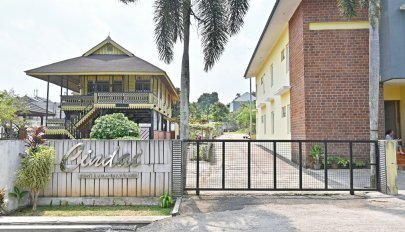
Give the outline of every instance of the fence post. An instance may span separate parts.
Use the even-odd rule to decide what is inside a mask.
[[[398,173],[398,168],[396,155],[397,153],[397,141],[385,141],[386,166],[387,186],[387,194],[392,195],[398,195],[397,177]]]
[[[380,160],[380,152],[378,142],[377,140],[374,144],[375,150],[376,160],[375,164],[376,168],[376,180],[375,180],[377,185],[376,186],[377,191],[381,191],[380,174],[380,164],[379,166]]]
[[[303,186],[303,178],[302,174],[303,170],[302,163],[303,159],[302,154],[303,156],[302,149],[302,143],[300,140],[299,145],[299,189],[302,190]]]
[[[351,141],[349,144],[349,149],[350,151],[349,156],[349,160],[350,176],[350,194],[353,195],[354,195],[354,188],[353,171],[353,144]]]
[[[199,170],[200,166],[199,168],[200,154],[200,141],[197,141],[197,159],[196,176],[196,195],[200,195],[199,184]]]
[[[172,183],[171,181],[172,189],[172,194],[175,198],[183,196],[184,182],[183,184],[184,179],[183,179],[186,174],[185,170],[183,167],[183,151],[182,147],[185,146],[182,141],[177,141],[177,140],[172,142]]]
[[[250,191],[251,187],[251,142],[249,139],[248,144],[248,188]]]
[[[225,141],[223,141],[222,144],[222,189],[225,189]]]
[[[277,142],[273,141],[273,181],[275,191],[277,188],[277,167],[276,162],[277,160],[276,143]]]
[[[327,162],[328,156],[327,142],[325,142],[324,145],[324,171],[325,185],[325,189],[328,189],[328,169],[327,164],[328,166]]]

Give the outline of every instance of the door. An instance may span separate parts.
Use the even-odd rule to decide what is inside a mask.
[[[400,101],[385,101],[385,127],[386,131],[390,129],[394,130],[398,138],[401,138],[401,134],[400,115]]]

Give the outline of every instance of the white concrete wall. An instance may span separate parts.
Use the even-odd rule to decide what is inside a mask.
[[[11,211],[9,210],[14,210],[18,207],[16,199],[11,199],[8,197],[8,193],[13,190],[15,182],[16,177],[16,173],[20,166],[21,158],[19,153],[23,153],[25,149],[24,142],[19,140],[5,140],[0,142],[0,188],[6,188],[7,192],[6,199],[8,199],[7,208],[6,210]]]

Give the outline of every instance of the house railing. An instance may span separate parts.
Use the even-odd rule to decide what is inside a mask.
[[[153,104],[157,106],[159,105],[159,101],[156,95],[152,93],[95,93],[94,95],[86,96],[79,95],[75,96],[61,96],[61,106],[86,106],[96,104]]]

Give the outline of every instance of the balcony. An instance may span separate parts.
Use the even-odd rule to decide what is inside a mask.
[[[74,106],[75,107],[81,106],[86,107],[90,105],[97,104],[149,104],[158,105],[159,101],[156,95],[152,93],[95,93],[95,94],[88,96],[76,95],[78,96],[61,96],[61,104],[62,108]]]

